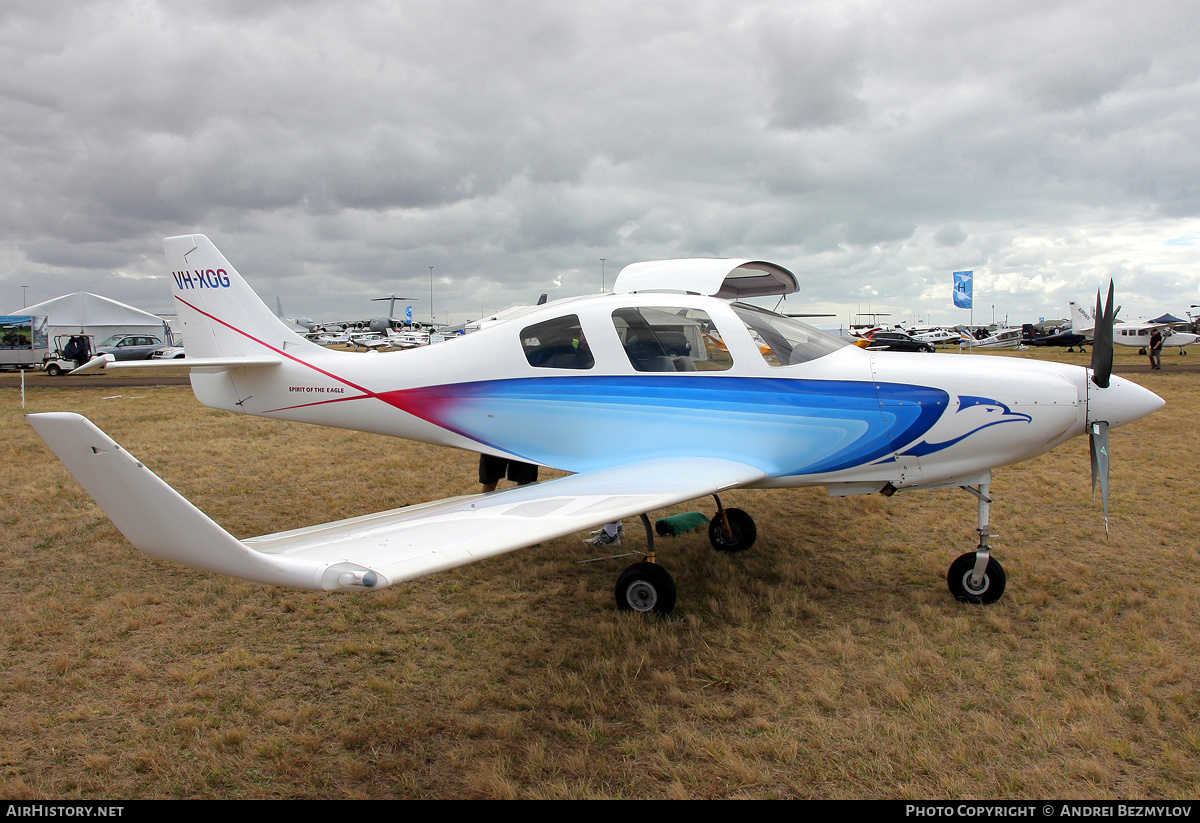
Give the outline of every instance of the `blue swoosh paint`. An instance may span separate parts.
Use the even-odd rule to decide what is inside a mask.
[[[624,462],[630,452],[643,458],[711,456],[752,464],[775,476],[823,473],[870,463],[918,441],[947,409],[949,396],[940,389],[911,385],[846,381],[724,377],[638,375],[528,378],[445,385],[386,393],[381,399],[438,425],[530,461],[574,471],[588,471]],[[608,454],[597,448],[597,444],[610,444]]]

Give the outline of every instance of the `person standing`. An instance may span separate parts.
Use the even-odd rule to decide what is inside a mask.
[[[1163,335],[1161,329],[1155,328],[1152,333],[1150,339],[1149,354],[1150,364],[1151,370],[1161,370],[1161,353],[1163,345]]]
[[[482,492],[495,491],[500,480],[506,477],[518,485],[525,485],[536,482],[538,478],[538,466],[520,461],[490,455],[481,453],[479,464],[479,480]]]

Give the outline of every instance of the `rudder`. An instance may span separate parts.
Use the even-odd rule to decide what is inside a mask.
[[[210,240],[201,233],[164,238],[164,250],[171,277],[173,294],[183,334],[185,347],[189,357],[231,357],[264,354],[264,346],[278,350],[321,349],[292,331],[276,317]]]

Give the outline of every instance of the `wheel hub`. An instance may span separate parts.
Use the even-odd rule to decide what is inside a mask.
[[[630,606],[636,611],[642,612],[651,611],[656,604],[658,599],[656,589],[646,581],[635,581],[629,585],[626,591],[626,598]]]
[[[963,581],[963,588],[974,595],[981,595],[986,592],[989,587],[989,582],[986,573],[981,577],[977,584],[973,579],[973,572],[968,571],[964,576]]]

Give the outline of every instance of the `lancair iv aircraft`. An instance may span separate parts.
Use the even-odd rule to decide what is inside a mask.
[[[435,502],[243,540],[232,537],[82,416],[66,413],[30,414],[29,421],[135,547],[155,557],[268,584],[319,590],[376,589],[615,521],[677,504],[712,494],[718,507],[708,534],[716,549],[740,552],[755,541],[756,527],[748,513],[722,506],[719,494],[729,489],[825,486],[833,496],[961,486],[978,498],[978,546],[951,564],[947,580],[955,597],[974,602],[994,602],[1005,590],[1005,573],[988,546],[991,469],[1034,457],[1088,431],[1107,515],[1108,429],[1142,418],[1163,405],[1156,394],[1111,374],[1112,345],[1100,325],[1091,368],[990,357],[956,357],[865,351],[785,316],[739,302],[735,298],[792,293],[799,287],[791,271],[765,261],[697,259],[638,263],[624,268],[610,293],[550,302],[465,337],[407,352],[365,355],[328,351],[287,330],[206,237],[188,234],[164,240],[176,307],[188,342],[186,361],[195,395],[207,406],[254,415],[368,431],[514,458],[574,473],[548,482]],[[624,571],[615,588],[619,608],[667,613],[676,601],[675,585],[652,552]],[[100,356],[79,371],[140,365]]]

